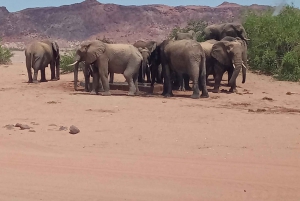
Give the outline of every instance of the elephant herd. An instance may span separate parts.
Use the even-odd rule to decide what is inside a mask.
[[[97,94],[101,91],[103,95],[111,95],[109,85],[114,80],[114,73],[123,74],[129,87],[128,95],[133,96],[139,94],[138,82],[142,83],[149,82],[153,88],[155,83],[163,83],[163,96],[168,97],[173,96],[172,90],[193,90],[192,98],[207,98],[209,95],[206,87],[209,75],[213,75],[215,81],[214,86],[213,93],[218,93],[223,74],[228,71],[228,84],[230,87],[230,92],[237,92],[236,85],[236,79],[242,68],[243,84],[246,80],[247,58],[247,45],[249,40],[246,32],[243,26],[238,23],[222,23],[207,26],[202,33],[191,31],[187,33],[179,33],[172,39],[163,40],[163,42],[138,40],[133,44],[111,44],[96,40],[84,41],[76,51],[75,58],[75,62],[68,66],[75,66],[74,73],[74,89],[77,90],[79,63],[85,64],[83,70],[85,78],[85,91],[90,92],[92,94]],[[45,69],[50,63],[51,75],[51,80],[60,80],[60,57],[59,48],[56,42],[47,40],[33,42],[25,49],[26,63],[29,82],[37,82],[38,69],[41,71],[41,82],[47,81],[45,75]],[[197,43],[196,39],[200,33],[206,41]],[[93,77],[92,86],[90,86],[90,77]],[[32,79],[31,67],[34,71],[34,75]],[[192,87],[189,86],[189,81],[192,81]]]

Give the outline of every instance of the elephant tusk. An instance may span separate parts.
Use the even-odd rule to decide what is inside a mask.
[[[236,68],[235,64],[233,64],[233,68]]]
[[[76,61],[73,63],[66,66],[72,66],[78,63],[78,61]]]
[[[242,65],[246,70],[247,68],[243,62]]]

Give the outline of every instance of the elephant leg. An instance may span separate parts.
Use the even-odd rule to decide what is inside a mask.
[[[60,64],[58,63],[56,63],[56,80],[60,80]]]
[[[178,80],[179,84],[179,91],[185,91],[185,85],[183,77],[183,74],[179,73],[177,73]]]
[[[110,73],[112,72],[109,73],[110,77],[109,83],[113,83],[114,79],[114,73]]]
[[[151,78],[151,76],[150,67],[147,67],[146,70],[147,79],[147,83],[152,83]]]
[[[135,95],[139,95],[140,93],[138,85],[138,73],[135,73],[133,76],[133,82],[135,86],[136,89],[135,94]]]
[[[40,82],[47,82],[45,74],[45,68],[41,68],[41,78]]]
[[[189,91],[193,89],[189,86],[190,76],[187,74],[183,74],[183,78],[185,90],[189,90]]]
[[[38,73],[38,69],[36,68],[34,68],[33,82],[34,83],[38,83],[37,79]]]
[[[212,92],[215,93],[219,93],[219,89],[220,85],[223,75],[223,73],[216,73],[215,77],[215,81],[214,88]]]
[[[50,63],[51,77],[51,81],[57,81],[55,74],[55,69],[56,71],[55,67],[55,63],[53,62]]]
[[[32,70],[31,63],[31,57],[27,56],[26,57],[26,66],[28,74],[28,83],[32,83],[33,81],[32,75],[32,71],[31,68]]]
[[[90,89],[90,74],[93,72],[90,72],[89,66],[85,65],[84,69],[85,68],[84,74],[85,80],[85,92],[89,92],[93,90]]]
[[[27,67],[28,77],[28,83],[32,83],[33,82],[32,73],[31,67]]]
[[[99,89],[99,71],[93,71],[93,86],[91,91],[90,92],[91,95],[98,95]],[[87,87],[86,84],[85,87]]]
[[[165,71],[164,74],[164,88],[163,95],[166,97],[170,97],[174,96],[172,92],[172,86],[171,77],[171,73],[170,68],[168,64],[167,63],[163,70]]]
[[[161,65],[157,65],[157,76],[156,74],[157,78],[157,83],[158,83],[162,84],[163,83],[163,79],[162,66]]]
[[[231,86],[229,90],[229,92],[233,93],[237,93],[238,92],[236,88],[236,81],[235,79]],[[233,73],[233,72],[232,70],[231,77]],[[229,73],[228,72],[228,74],[229,74]],[[230,79],[229,78],[229,80],[230,80]]]
[[[233,74],[233,69],[229,69],[228,72],[228,87],[229,85],[230,87],[229,82]]]
[[[104,96],[110,96],[111,94],[109,84],[108,78],[108,63],[103,64],[101,65],[106,65],[107,67],[103,66],[99,69],[100,76],[104,92],[101,94]],[[99,83],[99,77],[94,77],[95,81],[93,80],[94,85],[96,84],[98,87]],[[99,89],[99,88],[100,87],[96,88]]]
[[[193,92],[193,93],[191,97],[191,98],[195,99],[199,99],[200,97],[199,85],[198,81],[199,77],[199,68],[196,67],[195,70],[193,70],[190,76],[193,82],[193,88],[192,86]]]
[[[144,65],[140,66],[139,71],[138,82],[140,83],[144,83],[145,82],[144,77],[144,68],[143,70],[144,67],[142,66]]]
[[[131,71],[134,71],[131,69],[131,65],[128,65],[128,66],[124,72],[123,74],[125,78],[127,83],[128,83],[129,89],[128,94],[126,95],[131,96],[137,95],[136,94],[136,89],[137,91],[135,84],[133,80],[133,75],[135,74]]]

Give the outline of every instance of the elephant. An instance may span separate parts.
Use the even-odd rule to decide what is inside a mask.
[[[142,55],[143,59],[143,63],[139,71],[139,75],[138,82],[143,83],[145,83],[146,82],[145,79],[145,73],[147,77],[147,82],[147,83],[151,83],[150,67],[149,62],[150,64],[150,55],[151,55],[150,51],[146,48],[138,48],[138,49]]]
[[[236,79],[239,74],[240,70],[242,69],[243,78],[242,83],[245,83],[246,77],[246,63],[245,56],[247,53],[244,45],[244,41],[236,39],[229,41],[225,40],[217,41],[211,46],[211,50],[210,57],[207,57],[208,61],[210,58],[210,66],[207,67],[209,73],[213,73],[215,81],[213,93],[219,93],[219,89],[220,83],[223,75],[227,70],[228,74],[228,85],[231,87],[229,91],[232,92],[237,92],[236,85]],[[208,48],[204,46],[208,44],[202,44],[202,47]],[[211,68],[212,66],[212,70],[208,69]]]
[[[74,86],[77,86],[78,76],[78,68],[79,62],[85,61],[86,65],[93,64],[95,69],[93,69],[93,89],[89,94],[98,94],[99,88],[99,74],[100,76],[104,91],[102,95],[106,96],[110,96],[111,94],[109,87],[108,77],[108,73],[112,73],[123,74],[129,86],[129,90],[128,95],[130,96],[139,95],[138,80],[138,75],[139,69],[142,64],[143,58],[141,54],[135,46],[128,44],[110,44],[104,43],[98,40],[84,41],[77,50],[75,56],[75,62],[69,65],[70,66],[75,65],[74,76]]]
[[[159,45],[161,44],[155,41],[150,41],[138,40],[132,45],[136,47],[136,48],[140,48],[144,49],[144,54],[142,54],[145,62],[147,60],[144,58],[148,56],[148,63],[150,67],[151,77],[150,82],[151,80],[151,86],[153,86],[156,80],[157,83],[162,83],[162,76],[161,65],[160,67],[161,61],[159,55]],[[144,74],[142,77],[140,74],[140,79],[143,79],[138,82],[144,82]],[[147,69],[146,64],[144,64],[142,69]],[[148,50],[149,54],[149,56],[146,50],[145,52],[146,48]],[[148,83],[148,79],[147,77],[147,81]],[[140,73],[142,73],[141,70]]]
[[[172,89],[171,75],[172,71],[174,71],[181,75],[184,73],[188,74],[193,82],[193,93],[191,98],[195,99],[202,98],[209,98],[208,92],[206,86],[206,68],[205,64],[206,60],[204,51],[199,43],[193,40],[188,39],[178,40],[172,40],[168,39],[163,41],[161,47],[160,45],[164,79],[163,96],[168,97],[173,96]],[[200,97],[199,87],[198,83],[200,80],[200,87],[202,92]],[[180,81],[182,82],[182,78]]]
[[[43,40],[39,41],[36,41],[28,45],[25,50],[26,64],[26,66],[28,74],[28,83],[37,83],[38,70],[42,71],[41,72],[41,82],[47,82],[45,73],[45,69],[50,63],[51,77],[51,81],[56,81],[60,79],[60,56],[59,47],[57,43],[58,42],[47,40]],[[34,70],[34,75],[32,78],[32,72],[31,68],[35,69]]]
[[[243,40],[247,41],[251,40],[247,37],[247,34],[245,28],[239,23],[224,23],[220,24],[213,24],[206,27],[203,32],[204,38],[205,40],[214,39],[219,41],[226,36],[237,37],[241,38]]]

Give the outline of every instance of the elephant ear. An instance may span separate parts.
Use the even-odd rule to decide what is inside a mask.
[[[146,46],[146,47],[149,51],[150,53],[154,52],[155,48],[156,50],[157,44],[155,41],[150,41]]]
[[[220,42],[222,41],[215,43],[212,48],[211,56],[213,57],[220,63],[227,66],[231,65],[231,61],[228,54],[232,49],[232,47],[229,42]]]
[[[55,58],[58,58],[59,54],[59,47],[57,43],[55,42],[50,43],[52,44],[52,48],[55,53]]]
[[[103,42],[96,40],[94,41],[93,41],[83,44],[83,47],[86,51],[86,57],[85,61],[88,63],[94,63],[100,56],[101,55],[105,52],[106,46]]]

